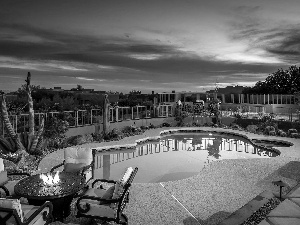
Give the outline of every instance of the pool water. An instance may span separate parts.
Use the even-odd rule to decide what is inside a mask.
[[[217,160],[228,159],[263,158],[274,157],[278,155],[277,153],[253,146],[249,140],[244,138],[232,135],[203,132],[203,133],[174,134],[162,137],[160,140],[139,145],[134,149],[106,151],[106,152],[97,153],[95,163],[95,178],[100,178],[118,180],[127,167],[138,167],[139,170],[133,182],[138,183],[154,183],[178,180],[190,177],[197,174],[210,163]]]

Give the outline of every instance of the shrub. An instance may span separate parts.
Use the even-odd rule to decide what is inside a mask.
[[[69,114],[61,113],[60,113],[56,116],[54,116],[50,118],[45,121],[44,133],[43,136],[46,140],[47,146],[51,148],[60,148],[63,143],[65,139],[65,134],[69,128],[68,129],[69,124],[67,121],[69,117]]]
[[[121,132],[117,129],[115,128],[113,129],[109,132],[108,133],[103,135],[103,139],[106,141],[113,140],[121,140],[119,139],[123,138],[123,136],[122,132]]]
[[[67,138],[64,142],[66,146],[71,146],[80,145],[86,143],[93,142],[94,140],[93,135],[89,134],[85,134],[83,135],[79,135]]]
[[[230,129],[241,129],[241,128],[238,124],[232,123],[230,127],[232,128]]]
[[[252,133],[256,133],[257,129],[258,131],[258,126],[254,125],[248,125],[246,128],[247,131]]]
[[[285,132],[282,130],[278,130],[277,132],[277,136],[278,135],[282,137],[286,137],[287,136],[286,132]]]
[[[276,132],[274,131],[269,131],[269,135],[272,136],[276,136]]]
[[[192,126],[197,127],[201,127],[201,124],[196,122],[194,122],[193,121]]]
[[[292,133],[297,133],[299,132],[295,129],[290,129],[289,128],[288,133],[289,137]]]
[[[170,127],[171,125],[169,123],[165,122],[163,124],[162,122],[162,127]]]
[[[290,133],[290,137],[293,138],[300,138],[300,134],[296,133]]]
[[[155,129],[156,127],[151,123],[150,122],[149,129]]]
[[[99,133],[93,133],[93,135],[92,133],[93,141],[102,142],[103,140],[103,134]]]
[[[276,131],[275,127],[271,126],[266,126],[263,132],[264,134],[269,135],[270,135],[270,131],[271,132],[276,134]]]

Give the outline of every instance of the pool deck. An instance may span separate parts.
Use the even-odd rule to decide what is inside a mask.
[[[234,133],[245,136],[251,139],[283,140],[295,144],[290,147],[274,147],[281,152],[280,156],[273,158],[230,159],[215,161],[209,164],[198,175],[182,180],[158,183],[133,183],[131,188],[130,201],[124,213],[129,217],[129,224],[134,225],[144,224],[153,225],[173,224],[194,225],[214,225],[219,223],[223,220],[263,191],[268,190],[274,193],[279,193],[279,188],[273,185],[271,181],[281,180],[287,183],[291,188],[297,185],[300,180],[300,172],[293,174],[290,173],[296,165],[299,172],[300,164],[300,139],[259,135],[243,131],[219,128],[199,127],[191,127],[183,128],[163,128],[148,130],[141,135],[128,137],[118,141],[85,144],[82,146],[97,148],[109,148],[115,146],[131,146],[135,144],[137,140],[159,136],[162,131],[177,129],[212,131]],[[49,171],[51,167],[63,161],[63,150],[58,150],[45,157],[40,163],[39,168],[39,172],[44,172]]]

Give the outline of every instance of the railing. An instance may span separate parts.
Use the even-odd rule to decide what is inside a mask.
[[[65,111],[61,112],[35,113],[35,125],[38,126],[40,125],[42,116],[44,116],[46,122],[49,118],[60,116],[58,115],[62,113],[67,114],[66,119],[68,123],[70,128],[74,127],[89,126],[87,125],[99,124],[103,123],[103,109],[90,109],[92,110],[87,110]],[[154,108],[149,106],[121,107],[118,106],[114,107],[110,107],[108,121],[113,123],[128,120],[146,119],[155,117]],[[12,124],[14,130],[18,133],[28,131],[29,127],[29,114],[24,113],[24,114],[13,115],[9,115],[9,118]],[[2,123],[1,132],[3,136],[5,133],[3,122]],[[162,108],[159,105],[158,108]],[[171,114],[168,115],[171,116]]]
[[[174,116],[174,106],[170,105],[159,105],[155,107],[151,106],[120,107],[118,106],[109,108],[109,114],[108,121],[112,123],[124,121],[129,120],[134,120],[154,118],[161,118],[170,117]],[[92,109],[90,110],[64,111],[63,113],[67,114],[66,120],[69,124],[69,127],[80,127],[90,125],[103,123],[103,109]],[[10,115],[9,117],[12,124],[14,130],[18,133],[28,131],[29,127],[28,124],[29,118],[29,114],[19,114],[17,115]],[[209,116],[209,113],[198,106],[194,106],[190,106],[182,107],[182,111],[186,112],[191,116]],[[62,112],[49,112],[47,113],[35,113],[35,123],[37,126],[40,125],[42,116],[43,115],[46,121],[52,117],[57,117]],[[276,114],[275,120],[286,120],[293,121],[300,120],[300,113],[290,113],[288,114]],[[263,113],[261,112],[247,112],[243,113],[238,113],[244,118],[260,118]],[[221,116],[226,117],[235,115],[237,112],[232,111],[220,110]],[[5,131],[3,124],[0,132],[4,135]],[[0,126],[1,129],[1,123]]]

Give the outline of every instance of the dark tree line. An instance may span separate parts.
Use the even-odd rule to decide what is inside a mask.
[[[300,67],[295,66],[291,66],[290,68],[286,70],[280,69],[279,70],[269,75],[265,80],[266,81],[258,81],[255,85],[254,87],[248,87],[244,89],[243,93],[246,94],[294,94],[300,91]]]

